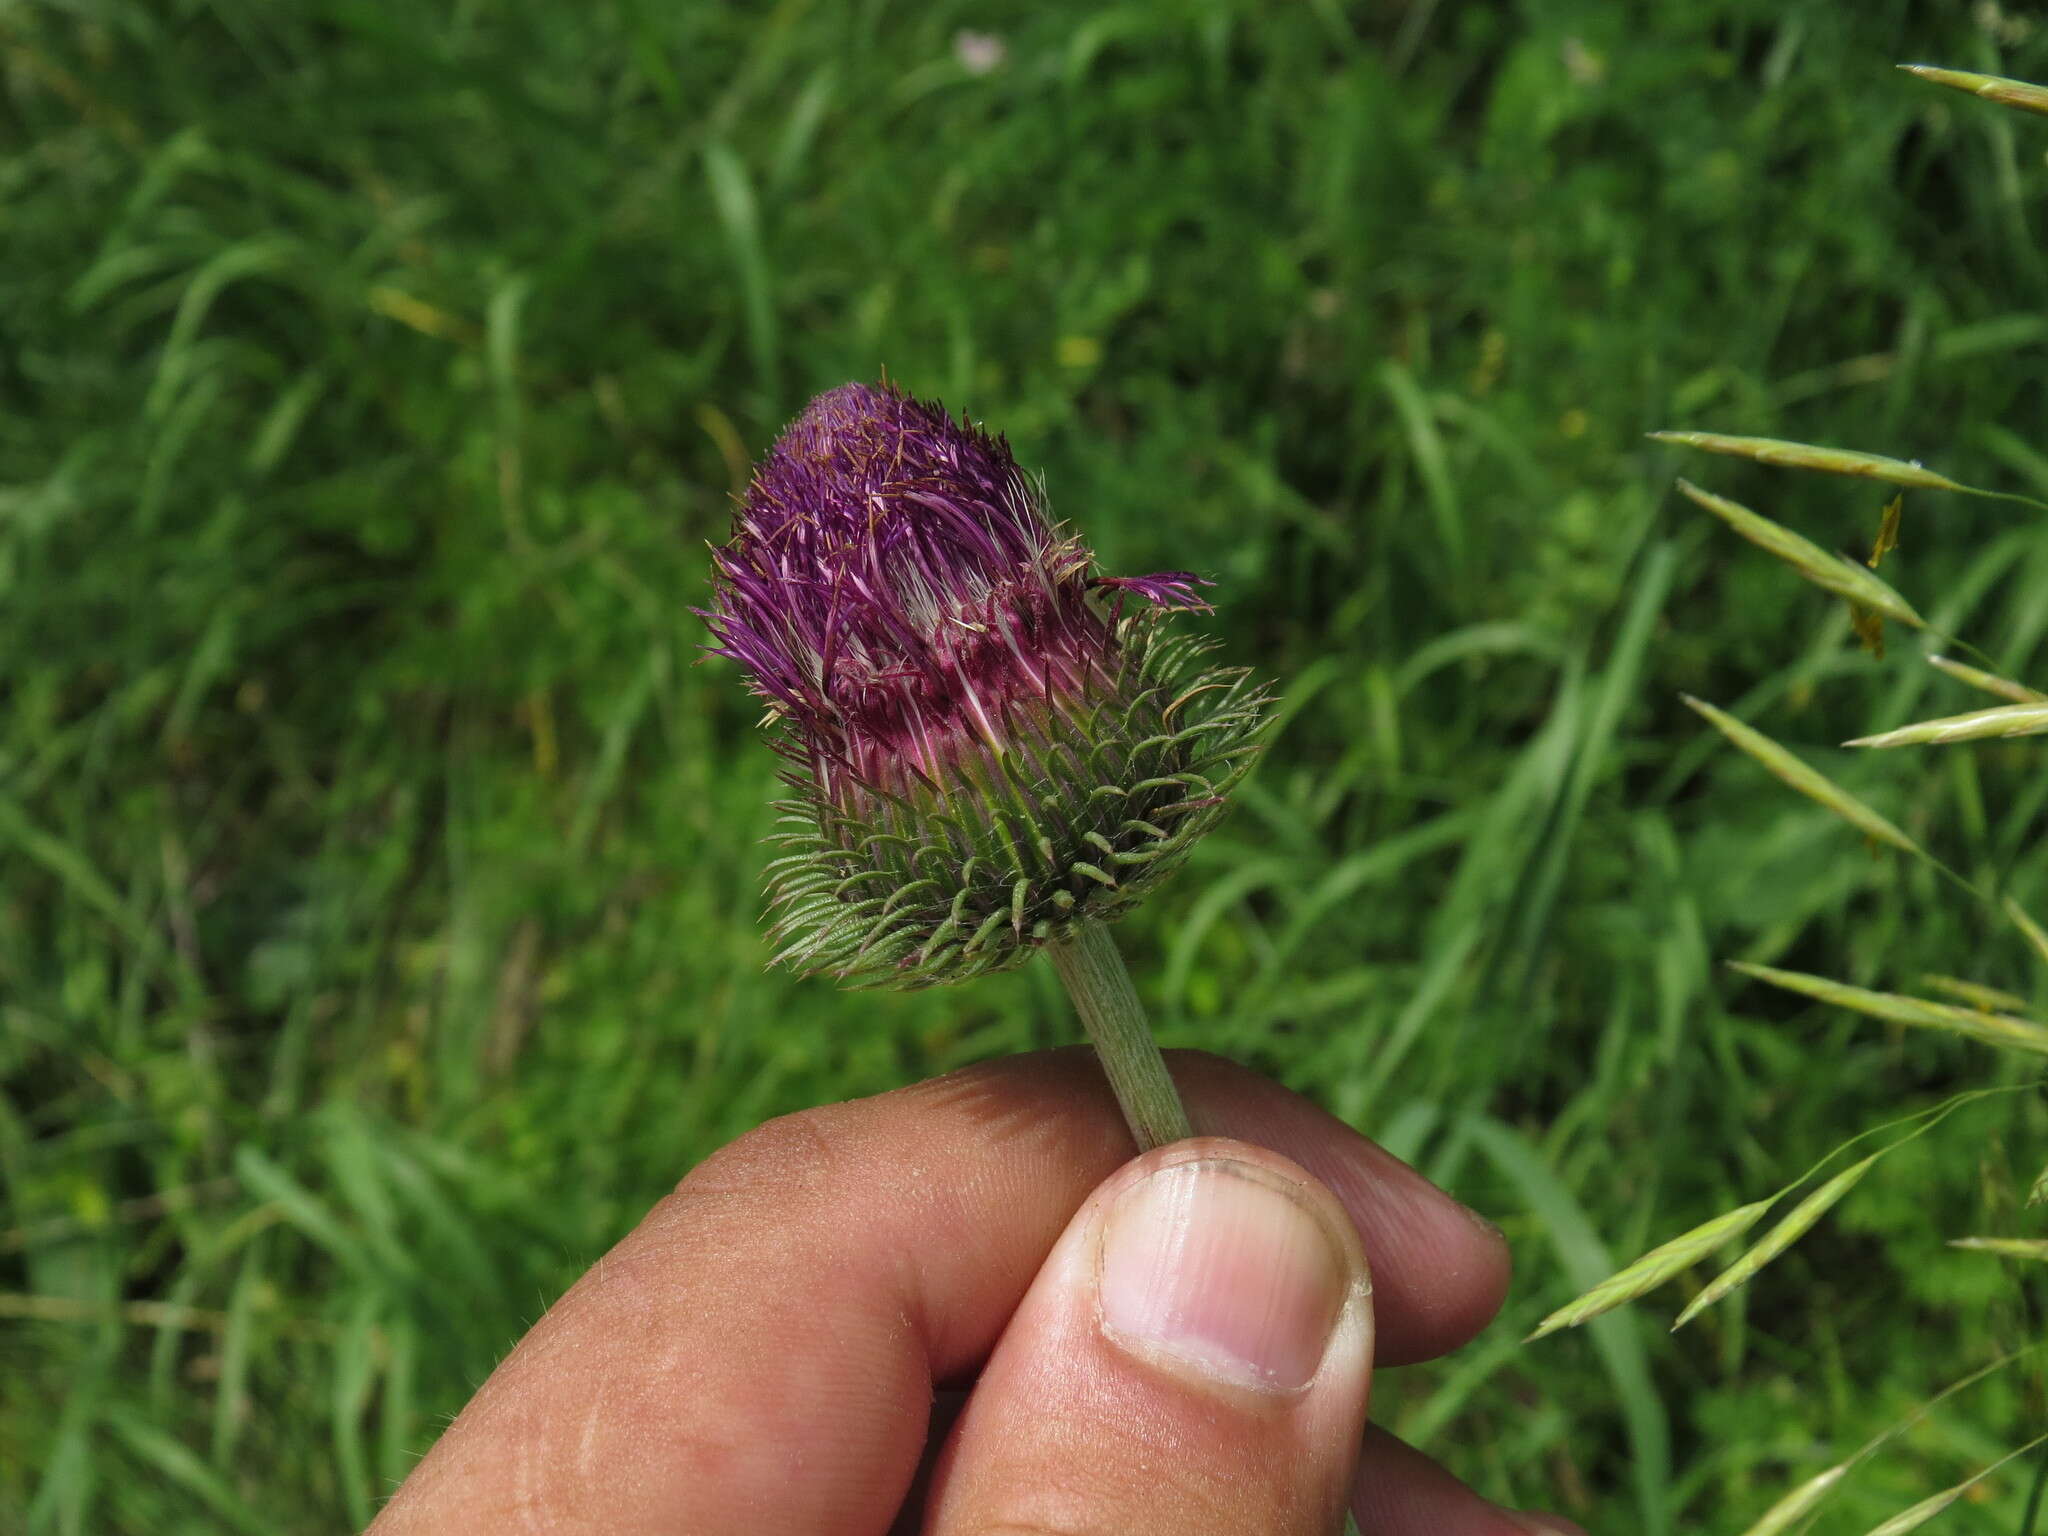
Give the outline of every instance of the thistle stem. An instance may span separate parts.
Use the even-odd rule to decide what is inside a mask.
[[[1141,1152],[1193,1135],[1191,1125],[1154,1039],[1124,963],[1106,924],[1088,921],[1080,925],[1072,938],[1046,945],[1046,951],[1075,1006]]]

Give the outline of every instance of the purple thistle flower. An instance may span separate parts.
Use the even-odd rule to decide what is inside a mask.
[[[714,555],[721,591],[710,625],[721,653],[748,669],[755,690],[787,725],[820,783],[837,798],[854,783],[897,792],[936,783],[970,742],[1001,750],[1015,733],[1015,712],[1083,691],[1115,646],[1113,622],[1089,604],[1090,585],[1130,592],[1162,607],[1203,608],[1189,573],[1090,580],[1090,554],[1077,539],[1052,524],[1005,443],[891,387],[855,383],[821,394],[779,440],[753,482],[730,543]]]
[[[1166,693],[1191,651],[1155,643],[1153,619],[1161,609],[1207,610],[1191,573],[1095,578],[1088,548],[1046,514],[1040,489],[1017,466],[1006,443],[894,388],[851,383],[817,397],[778,441],[756,474],[727,545],[714,552],[713,653],[738,661],[767,706],[796,791],[806,853],[783,863],[775,888],[795,954],[811,968],[867,976],[886,955],[890,980],[939,980],[1021,956],[1031,942],[1126,902],[1179,855],[1222,800],[1218,781],[1240,774],[1250,755],[1229,753],[1259,722],[1262,700],[1240,674],[1218,675],[1192,700]],[[989,944],[1001,918],[1012,929],[1002,957]]]

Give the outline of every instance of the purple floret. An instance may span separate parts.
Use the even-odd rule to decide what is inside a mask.
[[[1081,691],[1113,670],[1117,645],[1114,622],[1087,599],[1092,586],[1166,607],[1204,608],[1189,573],[1090,579],[1091,554],[1079,540],[1053,522],[1004,442],[890,386],[852,383],[818,396],[784,433],[756,474],[727,545],[715,552],[716,608],[706,616],[718,653],[742,664],[754,690],[791,729],[784,748],[809,765],[820,790],[837,801],[855,783],[895,792],[939,781],[961,752],[977,742],[1001,751],[1022,711]]]

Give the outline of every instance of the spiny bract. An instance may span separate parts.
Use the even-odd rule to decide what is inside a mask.
[[[861,985],[925,986],[1009,967],[1081,923],[1118,917],[1172,869],[1215,821],[1255,754],[1268,698],[1243,669],[1206,668],[1203,642],[1162,632],[1167,609],[1207,609],[1186,572],[1123,579],[1093,576],[1089,549],[1047,515],[1041,491],[1017,466],[1006,443],[888,385],[847,384],[815,399],[760,465],[727,545],[714,552],[713,652],[740,662],[762,701],[795,798],[782,802],[785,853],[768,867],[778,961]]]

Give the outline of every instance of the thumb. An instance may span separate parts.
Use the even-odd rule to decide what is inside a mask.
[[[1363,1429],[1374,1333],[1369,1272],[1353,1226],[1334,1196],[1295,1163],[1246,1143],[1205,1137],[1156,1150],[1123,1167],[1096,1191],[1068,1225],[999,1342],[935,1471],[925,1530],[933,1536],[972,1536],[1029,1531],[1081,1536],[1225,1531],[1250,1536],[1315,1536],[1340,1530]]]

